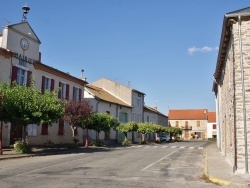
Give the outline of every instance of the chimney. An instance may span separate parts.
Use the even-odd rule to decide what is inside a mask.
[[[86,81],[87,78],[84,77],[84,71],[85,70],[81,69],[81,79],[85,81]]]

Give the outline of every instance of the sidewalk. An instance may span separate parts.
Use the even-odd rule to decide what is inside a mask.
[[[222,155],[217,147],[216,142],[212,142],[212,143],[208,145],[205,149],[205,167],[204,172],[212,182],[215,182],[228,187],[250,187],[250,174],[235,174],[233,173],[233,169],[230,165]]]

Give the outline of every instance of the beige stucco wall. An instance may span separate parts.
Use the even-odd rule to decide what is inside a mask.
[[[132,89],[129,87],[125,86],[113,81],[106,78],[101,78],[101,79],[94,81],[96,82],[90,83],[96,86],[104,89],[112,94],[118,98],[122,100],[128,104],[131,105],[132,99],[132,94],[131,96]]]

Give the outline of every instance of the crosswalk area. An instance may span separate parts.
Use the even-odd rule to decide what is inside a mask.
[[[147,149],[160,148],[164,149],[165,148],[170,148],[185,149],[195,149],[202,150],[205,148],[203,147],[186,146],[182,146],[170,145],[169,146],[167,145],[161,146],[163,145],[132,145],[134,146],[127,147],[125,148],[131,149],[136,148]]]

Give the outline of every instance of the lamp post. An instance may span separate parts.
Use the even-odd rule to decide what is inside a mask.
[[[2,144],[2,133],[3,121],[1,121],[0,130],[0,155],[4,154],[3,153]],[[0,94],[1,101],[2,99],[2,105],[1,103],[3,109],[3,104],[4,94],[2,94],[1,96]]]

